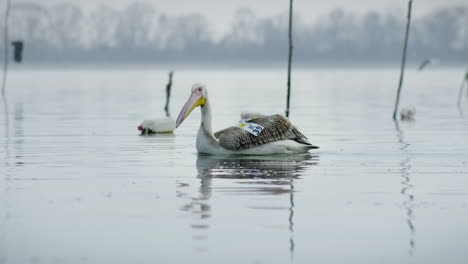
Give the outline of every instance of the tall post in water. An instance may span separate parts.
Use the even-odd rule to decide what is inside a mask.
[[[288,68],[287,87],[287,98],[286,109],[285,113],[286,117],[289,117],[290,100],[291,82],[291,72],[292,52],[293,48],[292,43],[292,16],[293,0],[290,0],[289,19],[289,49],[288,64]]]
[[[407,46],[409,33],[411,16],[412,2],[412,0],[409,0],[408,7],[408,11],[406,29],[402,58],[401,65],[401,70],[399,83],[396,100],[395,107],[393,115],[393,119],[396,120],[396,116],[397,114],[400,96],[400,94],[403,82],[404,73],[406,60]]]
[[[169,109],[169,105],[171,92],[172,82],[173,71],[169,72],[169,80],[166,86],[166,104],[164,108],[164,109],[166,113],[167,118],[168,117],[170,116]]]
[[[462,95],[466,80],[464,79],[463,79],[461,84],[459,92],[457,101],[457,105],[460,107],[461,105]]]
[[[8,46],[9,48],[9,39],[8,41],[9,36],[8,27],[9,15],[11,4],[10,0],[6,0],[6,8],[4,20],[4,65],[3,70],[2,91],[2,97],[6,96],[5,95],[6,84],[8,67],[8,59],[9,51]]]
[[[463,90],[465,85],[468,85],[468,66],[464,74],[460,88],[459,92],[458,97],[457,103],[459,107],[461,107],[461,103]],[[467,90],[467,97],[468,95],[468,88]]]
[[[464,77],[465,83],[468,83],[468,67],[467,69]],[[468,88],[467,90],[467,93],[466,94],[468,98]]]

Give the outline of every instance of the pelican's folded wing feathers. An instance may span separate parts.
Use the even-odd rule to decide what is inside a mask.
[[[270,116],[261,116],[253,118],[248,122],[255,123],[264,127],[263,131],[257,136],[251,134],[247,131],[239,127],[234,126],[215,133],[215,137],[218,138],[220,145],[226,149],[235,150],[242,150],[268,143],[283,140],[294,140],[302,144],[313,146],[301,132],[293,125],[292,125],[288,119],[280,115],[272,115]]]
[[[216,139],[219,139],[220,135],[227,131],[228,131],[233,128],[236,128],[234,127],[229,127],[227,128],[226,128],[222,130],[215,132],[214,135]]]

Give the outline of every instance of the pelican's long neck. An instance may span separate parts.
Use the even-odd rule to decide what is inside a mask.
[[[213,133],[211,124],[212,118],[211,108],[208,100],[207,99],[203,107],[201,107],[201,125],[198,132],[197,137],[196,143],[197,149],[199,153],[207,153],[212,154],[216,152],[219,147],[219,141],[215,137]]]
[[[211,109],[208,98],[206,98],[206,101],[203,107],[201,107],[201,128],[203,128],[209,135],[213,135],[212,128],[212,114]]]

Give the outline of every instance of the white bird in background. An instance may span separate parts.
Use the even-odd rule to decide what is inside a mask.
[[[145,120],[138,126],[138,130],[141,131],[141,135],[145,135],[157,133],[172,133],[176,128],[174,119],[171,118],[169,112],[169,105],[170,95],[172,83],[172,77],[173,73],[172,70],[169,74],[169,81],[166,87],[166,104],[164,109],[167,117],[156,118],[158,119]]]
[[[306,137],[286,118],[280,115],[273,115],[267,116],[255,114],[243,114],[238,126],[233,126],[215,133],[212,132],[211,120],[212,116],[211,108],[209,102],[207,88],[201,84],[193,84],[191,95],[183,107],[176,121],[176,128],[182,123],[196,107],[200,106],[201,110],[201,123],[196,140],[196,148],[199,153],[219,155],[228,154],[257,155],[284,154],[305,153],[312,149],[319,148],[310,143]]]
[[[412,107],[406,107],[400,110],[400,118],[401,120],[410,121],[414,121],[414,117],[416,113],[416,109],[415,108],[411,106]]]

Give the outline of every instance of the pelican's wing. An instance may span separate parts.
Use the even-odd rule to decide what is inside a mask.
[[[219,139],[220,135],[227,131],[228,131],[233,128],[236,128],[234,127],[228,127],[228,128],[215,132],[214,135],[216,139]]]
[[[218,139],[221,146],[227,149],[234,150],[239,150],[246,149],[268,143],[287,139],[294,140],[302,144],[308,145],[314,148],[314,147],[301,132],[284,117],[280,115],[273,115],[269,116],[262,116],[251,119],[249,122],[255,123],[264,127],[263,131],[257,136],[251,134],[247,131],[239,127],[230,127],[216,133],[215,136]]]

